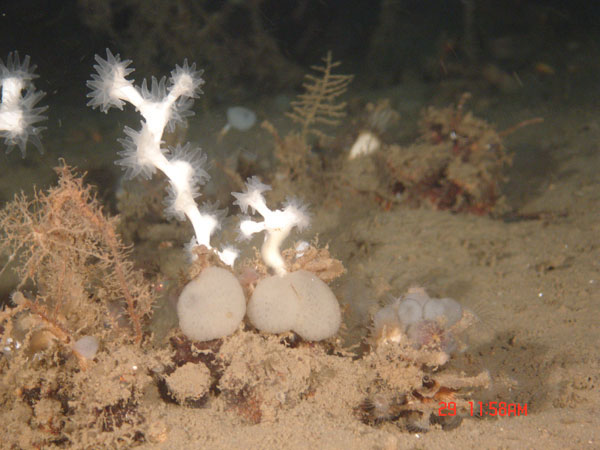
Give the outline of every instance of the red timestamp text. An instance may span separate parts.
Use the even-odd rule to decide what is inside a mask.
[[[527,404],[512,403],[492,401],[488,402],[477,402],[469,401],[467,411],[472,416],[496,416],[500,417],[521,416],[527,416]],[[456,402],[438,402],[438,416],[455,416],[457,413],[457,406]]]

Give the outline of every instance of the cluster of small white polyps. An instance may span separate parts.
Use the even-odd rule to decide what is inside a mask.
[[[113,55],[107,48],[107,58],[95,57],[98,64],[94,66],[97,72],[86,84],[93,90],[87,95],[92,99],[87,103],[94,108],[99,107],[105,114],[112,106],[122,109],[125,102],[132,104],[142,115],[141,129],[137,131],[125,126],[126,138],[119,140],[125,149],[119,153],[123,158],[116,163],[126,168],[126,176],[130,178],[140,175],[149,180],[157,169],[164,173],[169,180],[166,215],[181,220],[186,216],[192,224],[195,234],[188,248],[198,245],[203,245],[211,250],[210,237],[219,226],[217,214],[209,208],[200,209],[195,200],[200,195],[199,186],[208,181],[209,175],[203,168],[207,158],[197,149],[188,144],[166,149],[160,146],[165,128],[172,132],[177,122],[185,124],[185,118],[194,114],[190,109],[194,99],[202,92],[200,88],[204,81],[201,77],[201,72],[196,70],[195,64],[189,66],[186,60],[172,71],[167,85],[166,76],[159,80],[153,76],[149,90],[145,79],[139,89],[127,77],[134,69],[129,67],[130,60],[121,61],[119,55]],[[216,252],[224,263],[232,265],[238,253],[230,247]]]
[[[30,60],[29,56],[25,57],[22,64],[17,51],[8,54],[6,66],[0,59],[0,80],[2,100],[0,106],[0,136],[4,138],[7,148],[7,153],[11,152],[15,145],[18,145],[24,158],[26,151],[26,146],[29,140],[42,153],[43,148],[39,138],[40,133],[46,127],[39,127],[35,124],[47,118],[41,114],[48,108],[35,106],[45,94],[36,90],[32,80],[38,76],[34,72],[36,65],[29,66]]]
[[[245,192],[232,194],[237,200],[233,203],[238,205],[244,214],[248,213],[248,208],[262,216],[264,220],[259,222],[246,218],[239,224],[243,236],[248,237],[256,233],[265,231],[265,238],[261,250],[261,255],[265,264],[274,270],[276,274],[281,276],[287,273],[284,260],[280,252],[280,247],[283,241],[289,234],[292,228],[296,227],[301,230],[309,225],[309,218],[304,206],[293,200],[288,200],[282,210],[272,210],[267,207],[263,192],[270,190],[270,186],[264,184],[256,177],[252,177],[247,180]]]

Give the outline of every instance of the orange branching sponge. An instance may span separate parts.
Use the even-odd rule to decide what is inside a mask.
[[[22,192],[0,212],[0,252],[9,255],[9,264],[14,263],[15,270],[20,279],[14,299],[19,306],[13,311],[29,310],[33,319],[26,322],[25,328],[46,329],[62,342],[71,343],[81,334],[103,335],[110,332],[117,336],[124,335],[117,328],[128,325],[121,320],[121,316],[127,316],[130,329],[129,337],[136,343],[141,343],[143,335],[143,319],[151,314],[152,299],[149,284],[144,282],[142,274],[134,269],[128,258],[128,250],[115,232],[116,218],[106,218],[91,189],[63,161],[56,171],[59,176],[58,186],[50,188],[47,192],[36,190],[31,201]],[[25,294],[24,288],[31,289],[31,282],[34,287],[33,292]]]

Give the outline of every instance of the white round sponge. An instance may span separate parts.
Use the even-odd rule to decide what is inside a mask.
[[[263,279],[258,283],[248,304],[247,314],[250,321],[257,329],[271,333],[279,333],[292,330],[305,339],[315,341],[326,339],[336,334],[341,324],[341,313],[338,302],[330,288],[314,274],[303,270],[299,270],[282,276],[276,275]]]
[[[235,276],[226,269],[215,267],[208,267],[202,271],[200,275],[185,286],[178,300],[177,309],[180,327],[185,335],[192,340],[205,341],[224,337],[233,333],[238,327],[246,313],[246,301],[241,285]]]
[[[299,305],[297,297],[291,287],[289,274],[282,276],[272,276],[262,279],[257,284],[249,301],[247,307],[247,315],[251,323],[259,330],[269,333],[282,333],[291,330],[294,326],[297,320]]]

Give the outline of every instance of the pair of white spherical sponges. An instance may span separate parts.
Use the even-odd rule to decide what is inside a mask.
[[[210,267],[203,270],[200,276],[186,285],[179,298],[177,309],[181,329],[186,336],[193,340],[203,341],[220,338],[231,334],[236,330],[246,314],[251,324],[261,331],[271,333],[282,333],[288,331],[294,331],[304,339],[314,341],[326,339],[336,334],[341,323],[341,314],[338,302],[330,288],[321,280],[313,274],[303,270],[265,278],[258,283],[247,305],[243,291],[236,277],[226,269]]]

